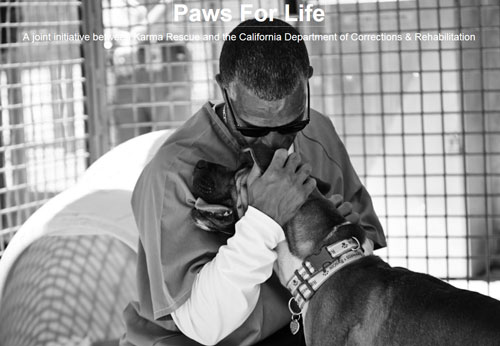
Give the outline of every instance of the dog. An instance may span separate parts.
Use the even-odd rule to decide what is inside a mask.
[[[291,328],[294,333],[299,326],[298,320],[302,314],[306,342],[308,346],[352,345],[482,345],[500,345],[500,301],[481,294],[457,288],[430,275],[413,272],[405,268],[393,267],[374,254],[365,255],[361,246],[365,239],[365,232],[359,225],[347,222],[333,203],[315,190],[297,213],[284,227],[286,241],[278,246],[278,275],[281,281],[290,291],[293,297],[289,305],[292,316]],[[229,236],[234,233],[234,224],[238,218],[237,197],[235,172],[214,163],[199,161],[195,168],[193,176],[194,195],[216,206],[211,211],[207,208],[192,211],[193,221],[203,229],[216,232],[219,226],[223,228],[225,235]],[[246,167],[238,171],[248,174],[250,168]]]

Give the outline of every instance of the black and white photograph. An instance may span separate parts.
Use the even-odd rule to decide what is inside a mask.
[[[500,346],[500,0],[0,0],[0,346],[355,346]]]

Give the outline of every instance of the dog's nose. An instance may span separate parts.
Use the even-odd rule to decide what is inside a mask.
[[[200,169],[204,169],[208,167],[208,163],[204,160],[201,160],[197,162],[196,167],[196,168]]]

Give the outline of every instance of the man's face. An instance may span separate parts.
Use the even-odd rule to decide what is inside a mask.
[[[305,78],[298,86],[293,93],[280,100],[273,101],[269,101],[258,98],[255,94],[241,83],[237,81],[232,83],[227,90],[227,96],[232,107],[227,107],[226,111],[234,114],[228,114],[228,124],[232,133],[243,138],[245,142],[251,146],[261,144],[271,149],[275,150],[281,148],[289,149],[296,135],[296,132],[285,134],[280,133],[276,131],[272,131],[261,137],[249,137],[245,136],[238,131],[237,127],[277,127],[307,119],[307,81]]]

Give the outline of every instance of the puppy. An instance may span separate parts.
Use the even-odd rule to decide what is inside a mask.
[[[365,233],[360,226],[347,222],[332,202],[316,190],[284,228],[287,244],[281,244],[278,248],[279,275],[281,281],[291,292],[302,311],[290,306],[292,317],[291,329],[296,329],[299,324],[292,322],[302,314],[304,318],[304,331],[307,346],[350,345],[500,345],[500,302],[484,295],[456,288],[432,276],[413,272],[403,268],[392,267],[377,256],[363,254],[360,244],[364,243]],[[202,198],[231,210],[233,214],[221,223],[226,227],[237,219],[234,173],[214,163],[199,162],[195,171],[193,184]],[[193,212],[193,217],[198,225],[208,223],[207,227],[216,232],[221,217],[202,211]]]

